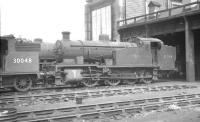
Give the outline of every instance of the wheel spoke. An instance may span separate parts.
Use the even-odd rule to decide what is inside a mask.
[[[30,89],[32,85],[32,80],[29,78],[17,78],[14,83],[14,88],[19,91],[26,91]]]
[[[120,82],[120,80],[115,79],[111,79],[109,80],[105,80],[105,84],[107,84],[111,86],[115,86],[119,84]]]
[[[88,79],[85,80],[81,83],[85,84],[83,85],[87,87],[92,87],[96,86],[98,82],[94,80]]]
[[[143,79],[143,82],[146,84],[150,84],[152,81],[152,79]]]

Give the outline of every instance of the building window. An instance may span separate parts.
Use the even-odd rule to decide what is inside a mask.
[[[109,41],[111,38],[111,6],[108,6],[98,9],[92,11],[92,36],[93,40],[99,40],[99,35],[108,35],[109,37]]]
[[[189,7],[194,8],[198,6],[198,4],[194,4]],[[190,0],[190,3],[198,2],[198,0]]]
[[[148,5],[149,9],[149,13],[159,12],[158,11],[160,10],[161,4],[157,2],[153,1],[150,1]]]
[[[182,0],[171,0],[172,7],[177,7],[183,5]]]
[[[159,11],[161,6],[161,4],[157,2],[153,1],[150,1],[148,5],[149,9],[149,13],[154,13]],[[151,14],[150,16],[149,14],[149,19],[153,19],[158,15],[156,14]]]

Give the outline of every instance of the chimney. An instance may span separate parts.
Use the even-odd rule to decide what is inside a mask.
[[[66,41],[70,41],[70,32],[68,31],[64,31],[62,32],[63,38],[63,40]]]

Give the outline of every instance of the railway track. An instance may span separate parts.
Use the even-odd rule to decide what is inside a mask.
[[[90,98],[105,97],[118,95],[137,94],[147,92],[153,92],[166,91],[170,91],[184,89],[190,89],[197,88],[197,86],[189,85],[167,85],[169,86],[147,87],[143,87],[143,86],[138,88],[134,87],[124,87],[126,86],[120,87],[110,87],[112,88],[107,87],[103,89],[92,89],[78,90],[78,91],[62,89],[60,90],[53,90],[35,91],[31,91],[23,93],[18,92],[12,93],[4,93],[0,95],[0,107],[9,106],[26,106],[43,103],[50,103],[67,102],[73,100],[77,99],[75,98],[80,98],[85,99]]]
[[[17,94],[15,95],[20,94],[18,95],[25,94],[31,92],[48,92],[52,91],[54,92],[62,90],[72,91],[83,90],[94,90],[101,89],[116,88],[122,88],[131,86],[132,87],[137,87],[146,86],[150,84],[139,83],[137,84],[128,85],[126,84],[122,84],[115,86],[109,86],[101,85],[93,87],[80,87],[68,85],[64,86],[53,86],[49,85],[51,86],[41,87],[32,87],[29,91],[23,92],[14,92],[13,89],[0,89],[1,90],[0,93],[3,94],[4,94],[4,93],[9,95],[10,93],[10,95],[13,94]],[[155,83],[166,82],[171,82],[168,80],[160,80]],[[153,82],[152,84],[154,84]]]
[[[171,105],[175,105],[181,107],[181,108],[195,106],[199,106],[200,104],[200,94],[187,94],[183,95],[168,96],[160,97],[156,97],[148,99],[138,99],[134,100],[110,102],[101,104],[82,105],[78,105],[71,107],[65,107],[54,109],[49,109],[38,111],[21,112],[17,113],[18,121],[23,122],[66,122],[70,121],[70,122],[82,120],[90,120],[102,118],[117,118],[128,116],[132,116],[135,114],[143,112],[154,111],[161,111],[168,108]]]

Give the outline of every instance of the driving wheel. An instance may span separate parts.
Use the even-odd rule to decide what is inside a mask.
[[[89,87],[93,87],[97,85],[99,83],[95,80],[87,79],[86,79],[81,82],[85,85],[83,86]]]
[[[115,86],[119,84],[120,82],[120,80],[114,79],[108,79],[110,80],[105,80],[105,84],[107,84],[111,86]]]
[[[32,85],[32,81],[31,78],[26,77],[22,78],[23,77],[19,78],[16,78],[14,82],[14,88],[18,91],[26,91],[30,89]]]
[[[143,79],[143,82],[146,84],[150,84],[152,81],[152,79],[150,79],[146,78],[148,79]]]

